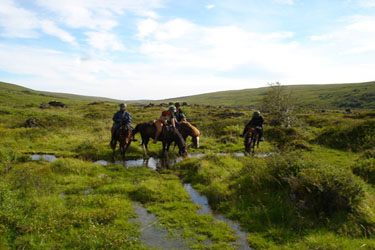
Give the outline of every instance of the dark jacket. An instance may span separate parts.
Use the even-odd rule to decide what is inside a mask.
[[[256,118],[252,118],[245,127],[242,134],[244,136],[246,132],[247,132],[250,127],[260,127],[261,129],[261,133],[263,128],[264,118],[261,116],[260,116]]]
[[[263,127],[264,119],[262,116],[260,116],[256,118],[252,118],[249,122],[246,127]]]
[[[181,122],[185,117],[185,115],[181,109],[179,110],[177,110],[176,114],[175,112],[175,116],[178,122]]]
[[[113,117],[114,125],[112,125],[116,128],[120,127],[121,123],[122,123],[126,124],[131,125],[132,120],[132,116],[126,111],[119,110],[121,111],[116,112]]]

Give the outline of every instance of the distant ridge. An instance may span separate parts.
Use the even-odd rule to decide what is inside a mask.
[[[61,98],[73,100],[95,101],[99,101],[118,102],[122,102],[125,100],[119,100],[110,98],[102,97],[88,96],[80,95],[65,93],[61,93],[42,91],[33,90],[19,85],[3,82],[0,82],[0,89],[4,89],[12,91],[21,91],[21,92],[30,94],[48,96],[52,98]]]
[[[293,94],[298,105],[314,108],[334,109],[337,108],[342,109],[347,108],[370,109],[375,109],[375,81],[372,82],[337,84],[307,85],[285,85],[285,88]],[[223,91],[189,96],[179,97],[161,100],[133,100],[127,102],[140,103],[147,103],[183,102],[190,104],[197,104],[221,106],[240,106],[259,105],[269,89],[266,87],[261,88]],[[36,95],[54,98],[61,98],[73,100],[90,101],[100,101],[119,102],[124,101],[103,97],[87,96],[63,93],[58,93],[32,90],[18,85],[2,82],[0,82],[0,90],[9,91],[20,92],[24,94]]]
[[[337,84],[303,85],[285,85],[286,89],[292,93],[297,100],[297,104],[304,106],[319,108],[356,108],[375,109],[375,81],[370,82]],[[267,93],[269,87],[264,87],[260,88],[224,91],[197,95],[166,99],[161,101],[168,102],[174,102],[178,101],[183,102],[210,105],[239,106],[258,105]]]

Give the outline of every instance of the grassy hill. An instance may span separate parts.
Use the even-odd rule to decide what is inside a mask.
[[[101,97],[87,96],[79,95],[64,93],[59,93],[42,91],[38,91],[17,85],[3,82],[0,82],[0,94],[13,93],[21,94],[19,92],[29,95],[42,96],[56,98],[61,98],[73,100],[97,101],[103,101],[118,102],[122,100],[118,100],[109,98]],[[10,96],[12,95],[7,95]]]
[[[342,108],[375,109],[375,81],[371,82],[348,84],[305,85],[290,85],[285,87],[296,99],[297,104],[313,108],[335,109]],[[263,88],[249,89],[225,91],[189,96],[154,101],[146,100],[131,101],[134,102],[146,103],[150,102],[157,103],[181,101],[191,104],[199,104],[221,106],[239,106],[258,105],[267,93],[268,87]],[[0,82],[0,95],[13,96],[8,93],[18,93],[16,96],[22,98],[22,94],[38,96],[42,96],[50,98],[62,98],[71,100],[90,101],[102,101],[119,102],[120,100],[102,97],[98,97],[78,95],[63,93],[58,93],[38,91],[12,84]]]
[[[294,96],[297,100],[298,104],[311,107],[322,108],[356,108],[375,109],[375,82],[365,82],[367,83],[316,85],[295,85],[285,86]],[[265,88],[249,89],[226,91],[176,98],[169,99],[165,101],[177,101],[209,105],[241,106],[256,105],[260,103],[264,95],[266,95],[268,89],[266,86]]]
[[[15,85],[0,83],[0,249],[128,249],[141,250],[156,249],[152,238],[152,249],[143,241],[145,229],[153,226],[167,233],[166,241],[185,239],[189,249],[228,250],[240,249],[234,232],[226,222],[216,220],[214,216],[200,213],[200,207],[193,203],[183,184],[188,183],[198,192],[206,196],[212,209],[239,223],[252,249],[284,250],[337,249],[375,249],[375,112],[364,110],[351,114],[343,112],[306,112],[297,114],[301,122],[290,128],[269,126],[271,117],[265,116],[265,139],[252,157],[241,157],[244,139],[240,136],[252,113],[247,107],[227,108],[184,106],[187,116],[201,132],[200,149],[191,148],[191,138],[187,139],[188,151],[197,157],[185,157],[177,164],[156,158],[160,157],[161,143],[149,143],[150,152],[154,160],[144,157],[139,133],[135,134],[139,142],[132,143],[126,153],[126,160],[138,160],[123,164],[109,162],[106,166],[96,165],[95,160],[112,160],[112,151],[109,147],[112,114],[119,109],[115,103],[59,98]],[[341,95],[358,98],[373,90],[373,84],[341,85],[339,92],[337,85],[326,86],[324,94],[331,94],[340,101]],[[133,125],[149,121],[159,116],[163,107],[156,105],[132,104],[128,109],[133,117]],[[301,100],[311,104],[315,100],[328,101],[314,92],[315,86],[300,86]],[[32,161],[30,154],[51,154],[58,158],[56,162]],[[143,218],[137,212],[137,207],[142,207],[153,218],[147,226],[133,220]],[[66,108],[54,107],[40,108],[39,104],[55,99],[67,104]],[[238,92],[230,91],[222,94],[227,104]],[[31,128],[25,127],[25,119],[33,119],[39,125]],[[160,162],[156,170],[145,167],[151,162]],[[176,155],[171,149],[168,156],[171,161]],[[227,113],[242,114],[233,117]],[[117,151],[114,159],[121,158]],[[209,104],[215,104],[208,98]]]

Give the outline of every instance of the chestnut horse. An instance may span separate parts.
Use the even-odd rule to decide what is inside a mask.
[[[254,127],[250,127],[245,134],[244,138],[245,152],[246,155],[251,155],[249,154],[254,153],[255,147],[256,144],[258,149],[259,145],[260,135],[258,128]]]
[[[162,141],[163,145],[162,154],[163,158],[166,150],[168,153],[171,143],[174,142],[179,148],[179,156],[186,156],[187,154],[186,148],[186,144],[184,139],[180,133],[176,128],[169,126],[163,126],[162,131],[157,141]],[[135,127],[134,134],[140,132],[142,140],[142,147],[145,155],[149,155],[148,147],[148,143],[151,137],[154,140],[156,132],[156,127],[154,123],[148,122],[150,123],[143,123],[139,124]]]
[[[132,134],[132,129],[128,126],[129,125],[121,124],[120,128],[114,133],[116,133],[115,137],[115,141],[111,146],[113,153],[112,157],[114,161],[115,155],[115,151],[117,144],[117,140],[119,143],[121,156],[123,161],[125,160],[125,154],[132,141],[134,138],[134,136]]]
[[[179,126],[178,129],[180,132],[186,143],[186,140],[189,135],[190,136],[192,137],[192,141],[194,146],[194,148],[199,148],[199,137],[201,134],[199,130],[194,126],[190,124],[190,123],[186,121],[182,121]]]

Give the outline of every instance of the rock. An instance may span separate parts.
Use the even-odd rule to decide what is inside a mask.
[[[66,106],[67,105],[63,103],[58,101],[50,101],[48,104],[51,106],[60,107],[65,108]]]
[[[39,127],[38,126],[37,119],[32,118],[27,120],[26,119],[25,126],[27,128]]]
[[[224,113],[216,114],[217,117],[225,119],[234,117],[238,117],[245,116],[246,114],[242,112],[228,112]]]
[[[43,102],[40,106],[41,109],[45,109],[50,107],[48,104],[44,103]]]

